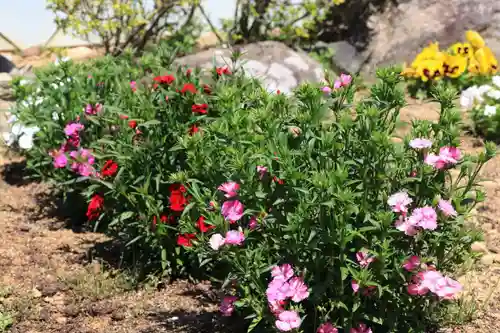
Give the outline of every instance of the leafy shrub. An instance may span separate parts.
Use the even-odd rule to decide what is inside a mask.
[[[222,314],[229,315],[236,310],[251,319],[250,328],[263,331],[302,329],[307,332],[335,332],[334,326],[349,332],[424,332],[461,288],[460,284],[449,277],[469,257],[470,244],[479,237],[464,224],[470,210],[485,198],[475,178],[480,167],[495,154],[495,147],[489,144],[480,156],[463,156],[459,149],[459,113],[452,108],[456,92],[442,86],[435,94],[442,107],[439,122],[416,121],[410,134],[399,140],[395,132],[399,109],[404,105],[404,94],[398,87],[402,78],[392,69],[378,71],[380,82],[372,87],[370,96],[354,104],[355,83],[346,74],[322,88],[315,85],[302,85],[292,95],[268,94],[258,82],[226,67],[213,69],[208,75],[171,66],[172,58],[160,50],[136,60],[130,55],[114,60],[107,58],[86,66],[67,62],[47,69],[33,86],[15,85],[19,98],[32,97],[39,87],[44,98],[38,105],[18,106],[16,116],[24,126],[39,126],[31,149],[24,150],[30,167],[66,189],[76,190],[89,199],[86,215],[96,229],[104,230],[131,246],[142,265],[160,268],[171,276],[208,274],[228,292],[221,305]],[[60,89],[51,86],[65,81]]]
[[[468,42],[463,43],[459,42],[454,44],[446,51],[441,51],[437,42],[431,43],[418,54],[409,67],[404,68],[401,74],[410,82],[409,88],[410,92],[413,96],[422,95],[427,96],[430,94],[432,85],[436,82],[443,81],[459,90],[466,88],[471,85],[485,81],[490,76],[498,72],[498,62],[490,48],[486,46],[482,37],[476,31],[467,31],[465,35]]]
[[[156,42],[167,33],[172,34],[193,23],[193,18],[199,2],[186,0],[155,1],[152,9],[150,1],[138,0],[121,1],[117,0],[48,0],[48,8],[56,14],[56,23],[59,28],[72,33],[87,40],[92,35],[98,36],[102,42],[106,52],[115,55],[122,53],[125,48],[130,47],[141,52],[149,42]]]
[[[500,76],[492,76],[491,80],[492,81],[482,85],[474,85],[465,90],[461,94],[460,103],[463,108],[470,111],[471,118],[474,125],[474,129],[477,134],[482,135],[489,139],[497,141],[500,137],[500,123],[499,112],[496,111],[500,106]]]

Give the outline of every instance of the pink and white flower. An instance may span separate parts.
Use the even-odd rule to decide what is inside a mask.
[[[421,262],[419,257],[417,256],[412,256],[410,257],[404,261],[402,267],[406,270],[410,272],[415,270],[420,267]]]
[[[375,259],[372,255],[368,254],[368,251],[364,249],[362,250],[357,252],[356,254],[356,258],[360,266],[364,268],[369,266],[369,264],[375,261]]]
[[[419,227],[423,229],[431,230],[435,230],[437,227],[437,214],[433,207],[428,206],[420,208],[416,208],[408,219],[409,223],[415,227]]]
[[[218,191],[219,190],[226,193],[225,196],[227,198],[233,197],[237,195],[237,191],[240,189],[240,185],[237,183],[233,181],[229,181],[229,182],[224,183],[218,187]]]
[[[225,219],[232,222],[235,222],[241,219],[242,215],[243,217],[244,208],[243,204],[238,200],[232,200],[224,202],[221,208],[221,212]]]
[[[223,316],[231,316],[235,309],[234,304],[237,300],[238,298],[234,296],[227,296],[225,297],[224,297],[220,305],[219,309]]]
[[[277,328],[281,331],[290,331],[301,326],[301,319],[297,312],[293,311],[282,311],[278,316],[278,318],[275,323]]]
[[[240,230],[236,231],[237,230],[231,230],[226,233],[224,244],[237,245],[242,245],[245,239],[244,233]]]
[[[328,322],[323,324],[318,328],[316,333],[338,333],[337,327],[336,329],[330,322]]]
[[[456,211],[451,203],[451,201],[449,200],[440,199],[438,203],[438,207],[441,212],[446,216],[448,217],[451,216],[457,216],[457,212]]]
[[[414,149],[426,149],[431,147],[432,145],[432,141],[424,138],[414,138],[416,139],[412,139],[409,143],[410,147]]]
[[[393,194],[389,197],[387,202],[389,206],[391,206],[392,211],[398,213],[398,212],[402,213],[406,213],[408,211],[408,207],[413,201],[409,196],[407,192],[405,191],[401,191]]]

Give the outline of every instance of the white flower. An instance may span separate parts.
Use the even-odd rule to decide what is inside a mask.
[[[498,75],[494,76],[493,75],[492,80],[493,84],[500,88],[500,76]]]
[[[12,146],[15,141],[16,137],[15,135],[9,132],[3,132],[2,135],[4,141],[7,146]]]
[[[484,111],[484,115],[489,117],[495,115],[496,115],[496,106],[488,105],[486,105]]]
[[[60,65],[61,63],[69,61],[71,59],[68,57],[64,57],[60,58],[56,58],[55,62],[53,63],[56,65]]]
[[[487,92],[487,96],[489,96],[491,98],[498,100],[500,100],[500,90],[491,90]]]
[[[12,114],[9,113],[9,117],[7,121],[8,125],[9,124],[16,122],[18,118],[17,117],[16,115]]]
[[[477,89],[479,90],[479,94],[482,96],[483,95],[487,92],[493,89],[493,87],[489,85],[482,85]]]
[[[20,85],[22,86],[26,85],[30,83],[30,81],[26,79],[21,79],[19,82]]]
[[[473,108],[475,101],[479,99],[480,97],[479,90],[477,86],[472,86],[462,92],[460,98],[460,105],[465,109],[469,110]]]
[[[52,118],[54,121],[58,121],[60,118],[58,113],[54,111],[52,114]]]
[[[18,143],[19,147],[22,149],[28,150],[32,148],[33,146],[33,135],[24,134],[19,138]]]
[[[225,238],[220,234],[215,234],[211,236],[209,242],[210,243],[210,247],[214,250],[218,250],[221,246],[223,246],[225,242]]]

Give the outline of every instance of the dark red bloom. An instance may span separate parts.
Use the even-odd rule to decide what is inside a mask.
[[[226,66],[222,67],[218,67],[217,66],[216,71],[219,76],[226,75],[230,75],[232,74],[228,67]]]
[[[128,126],[133,129],[135,129],[137,126],[137,121],[133,120],[131,120],[128,122]]]
[[[196,94],[197,92],[195,85],[192,83],[185,83],[183,87],[180,92],[183,94],[186,94],[184,93],[189,92],[193,94]]]
[[[278,95],[282,93],[281,92],[278,88],[277,93]]]
[[[283,185],[284,183],[284,181],[275,176],[273,176],[273,181],[277,182],[278,184]]]
[[[215,226],[211,225],[205,223],[205,218],[202,216],[201,215],[197,221],[196,225],[201,232],[204,233],[215,228]]]
[[[104,177],[110,177],[114,176],[117,172],[118,168],[118,164],[112,160],[107,160],[102,168],[101,173]]]
[[[187,247],[192,247],[193,244],[192,244],[191,240],[196,238],[196,235],[192,233],[184,233],[186,234],[178,235],[177,241],[177,245]]]
[[[189,77],[191,76],[192,70],[191,69],[187,69],[186,73],[186,77],[190,78]]]
[[[203,87],[203,91],[207,94],[211,94],[212,90],[210,86],[206,84],[204,84]]]
[[[104,199],[101,195],[97,194],[95,194],[92,198],[88,206],[88,208],[86,214],[87,218],[91,221],[97,219],[99,216],[104,204]]]
[[[161,222],[164,223],[168,223],[169,221],[172,222],[174,221],[174,217],[172,216],[170,216],[170,217],[164,214],[163,213],[160,217]]]
[[[194,135],[194,134],[199,132],[200,131],[202,130],[195,124],[194,124],[190,127],[189,132],[190,135]]]
[[[184,209],[188,201],[185,197],[184,194],[186,191],[185,187],[181,184],[174,184],[170,185],[169,189],[171,193],[169,198],[170,204],[170,209],[177,212],[182,212]]]
[[[192,107],[192,111],[193,113],[206,114],[207,112],[208,105],[204,103],[205,104],[193,104]]]

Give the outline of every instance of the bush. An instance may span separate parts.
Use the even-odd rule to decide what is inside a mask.
[[[409,87],[410,93],[414,96],[429,96],[434,83],[444,81],[445,84],[451,85],[460,90],[485,81],[493,74],[498,72],[498,62],[490,48],[486,46],[482,37],[476,31],[467,31],[466,38],[468,42],[464,43],[459,42],[454,44],[447,51],[441,51],[437,42],[431,43],[418,54],[409,67],[404,68],[401,74],[410,82]]]
[[[135,50],[142,51],[149,42],[156,42],[167,33],[172,34],[184,29],[193,23],[193,18],[199,2],[186,0],[155,1],[153,8],[149,8],[151,4],[143,0],[131,0],[127,1],[109,0],[48,0],[48,7],[56,16],[56,26],[64,31],[68,31],[87,40],[92,35],[98,36],[102,42],[106,52],[115,55],[122,53],[127,47],[131,47]]]
[[[500,121],[498,109],[500,105],[500,76],[493,76],[490,80],[492,81],[482,85],[474,85],[463,91],[462,90],[460,101],[461,105],[464,109],[469,110],[474,125],[473,127],[476,134],[482,135],[491,140],[497,141],[500,137]]]
[[[301,329],[307,332],[335,332],[334,327],[350,332],[425,332],[462,287],[449,276],[470,256],[470,245],[479,236],[465,224],[469,211],[485,198],[476,180],[477,172],[496,151],[490,143],[479,156],[463,156],[459,149],[459,113],[453,109],[454,90],[442,87],[434,93],[442,108],[439,122],[417,121],[409,135],[397,140],[395,131],[399,110],[404,104],[404,93],[398,88],[401,78],[392,68],[378,71],[380,82],[371,88],[371,96],[354,104],[355,84],[345,75],[325,86],[303,85],[290,95],[267,93],[260,83],[228,68],[215,68],[207,77],[196,71],[171,68],[171,57],[160,51],[135,60],[132,56],[114,60],[107,58],[86,66],[63,63],[40,74],[35,86],[15,86],[21,99],[40,87],[45,99],[36,105],[19,106],[15,115],[25,126],[38,125],[31,149],[23,150],[32,169],[66,189],[74,189],[89,199],[86,215],[96,229],[104,230],[128,245],[144,267],[159,267],[170,276],[210,276],[228,292],[221,305],[222,314],[229,315],[236,310],[251,321],[249,328],[264,331]],[[69,81],[59,90],[50,85]]]

